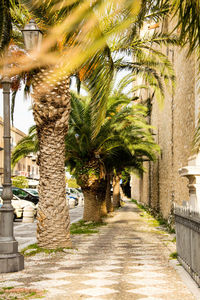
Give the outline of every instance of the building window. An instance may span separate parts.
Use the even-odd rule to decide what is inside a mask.
[[[18,171],[21,171],[21,163],[18,163]]]
[[[32,165],[32,174],[34,174],[34,167]]]
[[[30,165],[28,165],[28,171],[30,174]]]

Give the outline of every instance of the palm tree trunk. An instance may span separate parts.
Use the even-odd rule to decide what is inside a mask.
[[[106,197],[106,180],[104,179],[102,179],[100,183],[99,191],[98,192],[98,196],[101,203],[100,210],[100,215],[103,217],[107,216],[107,212]]]
[[[51,88],[46,84],[48,75],[48,71],[44,69],[38,75],[33,86],[33,112],[36,125],[39,143],[39,149],[40,153],[38,159],[40,171],[39,194],[37,235],[38,242],[39,246],[50,249],[54,249],[60,247],[71,247],[69,226],[70,227],[69,211],[66,201],[65,167],[65,138],[67,131],[70,107],[69,78],[55,78],[56,85]]]
[[[105,196],[106,202],[107,212],[112,212],[114,211],[113,204],[111,200],[111,186],[110,181],[111,177],[110,174],[107,174],[106,179],[107,183],[106,190],[106,198]]]
[[[66,201],[65,164],[64,166],[65,158],[65,133],[61,130],[54,130],[51,125],[40,131],[40,174],[39,195],[38,216],[37,214],[38,224],[37,233],[38,245],[41,247],[53,249],[60,247],[69,247],[71,246],[69,230],[70,224],[69,213]]]
[[[120,179],[119,175],[115,175],[113,178],[113,204],[114,208],[117,208],[121,206],[120,203]]]
[[[97,195],[96,191],[88,188],[82,188],[82,189],[84,196],[84,212],[83,217],[84,221],[90,221],[97,222],[101,222],[101,202],[97,196]]]
[[[107,210],[106,202],[105,193],[104,196],[101,202],[100,213],[101,216],[103,217],[107,216],[108,211]]]

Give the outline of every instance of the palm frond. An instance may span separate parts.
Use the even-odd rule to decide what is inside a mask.
[[[174,15],[174,19],[175,17],[178,21],[177,22],[176,28],[178,28],[180,33],[179,32],[180,41],[184,44],[188,43],[189,45],[189,53],[193,52],[195,49],[199,47],[200,43],[200,5],[199,1],[187,0],[173,0],[172,3],[172,11]]]
[[[12,153],[11,160],[12,167],[14,167],[17,162],[21,159],[32,153],[37,153],[39,150],[39,145],[36,130],[36,126],[32,126],[29,130],[29,132],[27,136],[21,139],[15,147]]]
[[[2,54],[2,53],[8,45],[10,41],[11,37],[12,27],[11,17],[10,10],[10,0],[1,0],[1,4],[0,9],[1,13],[0,29],[0,54]]]
[[[14,113],[15,103],[17,91],[15,90],[16,91],[12,91],[11,102],[11,120],[13,126],[14,118]]]

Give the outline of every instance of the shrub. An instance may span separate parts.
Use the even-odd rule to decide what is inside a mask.
[[[28,179],[24,176],[15,176],[17,177],[13,177],[12,180],[12,185],[19,188],[28,188]]]

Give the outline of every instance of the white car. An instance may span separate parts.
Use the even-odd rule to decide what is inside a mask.
[[[11,201],[11,203],[14,209],[14,219],[17,218],[22,218],[23,216],[23,209],[28,206],[30,206],[34,208],[35,214],[36,216],[37,209],[36,205],[33,203],[29,201],[25,200],[23,200],[19,198],[15,195],[13,195],[13,197]],[[0,208],[3,204],[3,201],[1,197],[0,198]]]
[[[67,194],[66,198],[67,204],[70,209],[75,207],[76,201],[74,198],[70,198]]]
[[[78,205],[78,199],[79,201],[78,197],[79,196],[75,193],[73,188],[67,188],[66,191],[67,198],[69,199],[69,205],[70,207],[70,203],[71,203],[73,207]]]

